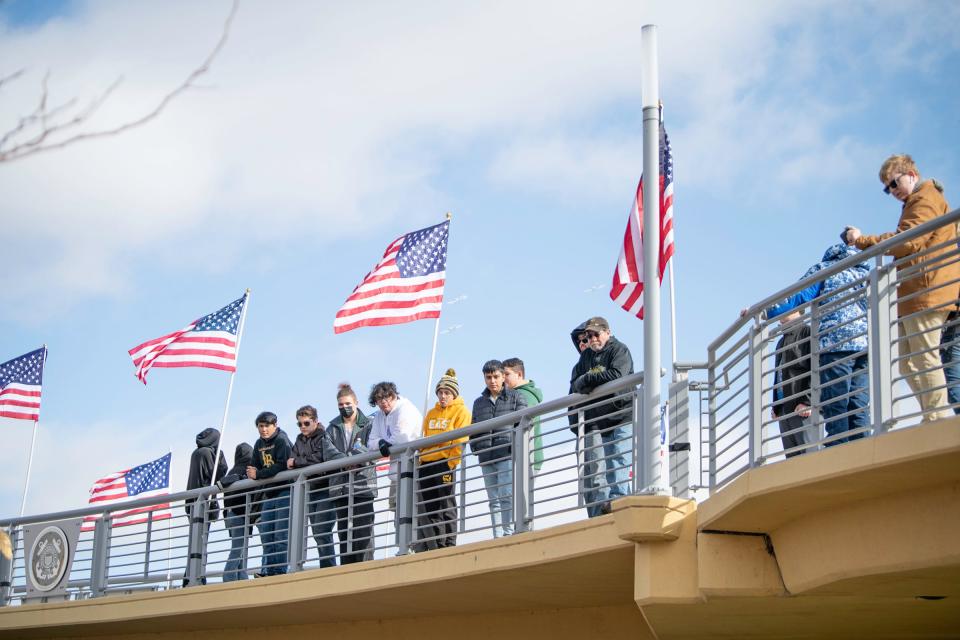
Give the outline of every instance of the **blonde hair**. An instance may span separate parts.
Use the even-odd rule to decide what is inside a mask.
[[[895,154],[886,159],[882,165],[879,172],[879,180],[885,184],[889,182],[895,175],[900,174],[913,173],[920,180],[920,174],[916,165],[910,155],[904,154]]]

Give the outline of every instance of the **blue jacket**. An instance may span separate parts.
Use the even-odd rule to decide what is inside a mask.
[[[855,352],[867,348],[867,303],[864,297],[837,308],[832,309],[820,316],[819,337],[819,352]],[[832,301],[865,287],[870,268],[867,262],[862,262],[811,285],[766,310],[766,318],[773,318],[817,298],[820,306],[829,306]],[[821,261],[808,269],[803,279],[842,260],[859,253],[859,249],[843,244],[837,244],[827,249]],[[850,283],[861,281],[851,288]]]

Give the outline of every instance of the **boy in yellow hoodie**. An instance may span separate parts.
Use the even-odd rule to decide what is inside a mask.
[[[457,530],[457,507],[455,495],[454,471],[459,464],[463,444],[468,439],[464,437],[423,449],[419,459],[417,496],[418,512],[415,550],[427,550],[455,546]],[[459,394],[458,382],[454,369],[448,369],[436,386],[437,403],[424,418],[422,436],[426,437],[454,430],[471,424],[471,415]]]

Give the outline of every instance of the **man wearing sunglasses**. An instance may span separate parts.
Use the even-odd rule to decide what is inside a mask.
[[[920,404],[925,422],[949,417],[946,383],[939,352],[944,323],[960,297],[960,263],[957,256],[947,255],[957,249],[957,229],[955,224],[945,224],[928,233],[893,248],[889,254],[903,260],[897,267],[898,275],[899,353],[907,355],[900,362],[900,370]],[[886,192],[903,203],[901,216],[895,231],[877,235],[864,235],[855,227],[847,227],[843,235],[846,242],[863,249],[946,214],[949,208],[943,196],[943,187],[935,180],[922,180],[918,169],[909,155],[893,155],[884,162],[878,174]]]
[[[300,408],[296,413],[297,424],[300,432],[294,444],[287,462],[287,469],[301,468],[328,461],[347,457],[335,447],[318,419],[318,413],[313,406],[307,405]],[[336,566],[336,552],[333,540],[333,527],[336,520],[336,505],[329,492],[329,480],[326,474],[312,477],[309,483],[309,491],[306,511],[310,522],[316,544],[320,568]]]
[[[611,501],[628,493],[627,483],[630,464],[627,453],[631,446],[631,433],[626,426],[631,420],[631,400],[629,395],[622,393],[618,396],[610,395],[591,399],[584,413],[584,458],[583,481],[588,517],[611,513]],[[584,329],[588,348],[583,349],[571,375],[570,393],[589,393],[603,384],[633,373],[633,363],[629,348],[612,335],[607,321],[601,317],[593,317],[588,320]]]

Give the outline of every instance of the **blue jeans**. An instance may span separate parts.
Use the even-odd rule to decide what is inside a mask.
[[[231,544],[229,555],[224,567],[223,582],[248,579],[245,552],[245,538],[249,538],[249,533],[244,530],[244,516],[238,516],[226,514],[225,525],[230,536]]]
[[[333,529],[336,519],[335,501],[330,498],[328,490],[311,491],[309,495],[308,516],[316,544],[319,557],[319,564],[320,568],[336,566],[336,548],[334,544]]]
[[[948,316],[940,341],[941,346],[940,353],[947,385],[948,400],[951,405],[956,405],[953,410],[955,414],[960,414],[960,364],[960,342],[951,345],[950,343],[960,338],[960,316],[955,312]]]
[[[275,496],[267,499],[263,502],[259,527],[260,535],[263,546],[263,556],[261,573],[265,575],[272,575],[285,574],[288,568],[288,563],[289,491],[287,488]]]
[[[512,487],[513,482],[512,461],[509,447],[494,447],[479,454],[480,466],[489,502],[490,515],[494,538],[513,534]]]
[[[601,516],[601,506],[606,502],[627,495],[630,466],[627,457],[627,452],[632,446],[630,435],[625,424],[599,431],[592,431],[584,433],[584,471],[583,475],[584,495],[588,517]]]
[[[867,390],[868,385],[867,358],[866,353],[842,363],[836,364],[838,360],[851,356],[853,352],[828,352],[820,355],[820,412],[824,419],[827,437],[833,436],[862,428],[869,428],[869,418],[866,410],[869,400]],[[846,437],[841,437],[825,444],[825,446],[832,446],[864,437],[865,431]],[[845,417],[834,417],[850,411],[857,411]],[[853,393],[848,398],[833,400],[848,393]],[[836,380],[851,373],[851,377],[845,380]]]

